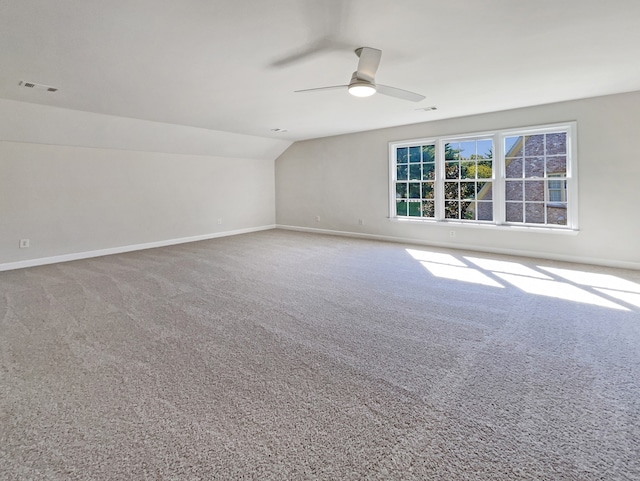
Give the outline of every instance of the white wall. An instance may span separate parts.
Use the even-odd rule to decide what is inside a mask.
[[[332,232],[385,237],[428,244],[587,262],[598,264],[640,268],[640,215],[638,211],[638,191],[640,172],[638,127],[640,123],[640,92],[630,93],[432,122],[306,141],[295,143],[276,160],[276,209],[278,226],[304,230],[317,229]],[[403,222],[388,220],[388,203],[389,175],[388,142],[402,140],[562,122],[577,120],[579,183],[579,231],[577,235],[492,228],[473,228],[459,224]],[[450,238],[448,232],[456,230],[456,238]],[[358,225],[358,219],[364,219],[364,225]]]
[[[68,257],[79,256],[117,249],[167,243],[177,239],[207,237],[271,227],[275,221],[274,158],[288,146],[288,142],[137,120],[0,100],[0,264],[0,270]],[[19,249],[19,240],[29,238],[32,245],[27,249]]]

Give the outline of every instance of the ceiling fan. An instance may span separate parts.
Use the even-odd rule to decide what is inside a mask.
[[[296,93],[340,89],[347,88],[350,94],[359,97],[367,97],[376,93],[376,92],[393,97],[410,101],[417,102],[424,100],[425,96],[416,93],[390,86],[375,83],[375,74],[378,68],[382,54],[381,50],[368,47],[360,47],[354,51],[359,58],[357,70],[352,75],[351,80],[348,85],[344,85],[324,87],[300,90],[295,91]]]

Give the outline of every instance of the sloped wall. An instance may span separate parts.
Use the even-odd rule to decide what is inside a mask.
[[[20,267],[59,256],[80,256],[97,251],[124,250],[131,246],[155,245],[273,227],[275,219],[274,158],[290,144],[280,141],[73,111],[10,101],[0,101],[0,258],[0,268]],[[19,239],[30,239],[31,247],[19,249]]]

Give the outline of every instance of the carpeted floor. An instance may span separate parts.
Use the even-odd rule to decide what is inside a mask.
[[[640,480],[640,272],[273,230],[157,249],[0,273],[0,480],[207,480],[211,479],[300,480]]]

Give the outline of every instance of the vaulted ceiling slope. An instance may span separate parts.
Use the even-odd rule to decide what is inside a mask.
[[[531,1],[495,0],[247,0],[235,1],[213,0],[0,0],[0,98],[77,110],[289,141],[306,139],[574,99],[640,90],[640,3],[636,0],[543,0]],[[357,99],[344,90],[298,93],[294,90],[348,83],[359,61],[353,50],[366,45],[383,51],[375,81],[423,94],[427,99],[417,103],[380,95]],[[20,87],[20,80],[58,88],[56,92]],[[423,110],[436,105],[436,111]]]

